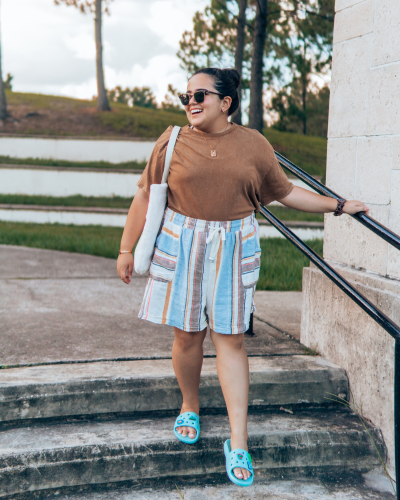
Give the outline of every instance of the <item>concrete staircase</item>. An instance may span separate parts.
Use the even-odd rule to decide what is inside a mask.
[[[0,498],[45,498],[57,489],[108,487],[132,481],[139,487],[149,481],[190,480],[201,484],[205,476],[227,482],[223,452],[223,441],[229,437],[229,424],[215,369],[215,358],[206,358],[204,364],[200,388],[201,408],[201,439],[191,447],[178,441],[172,431],[175,418],[180,409],[181,399],[179,388],[173,373],[171,360],[70,363],[8,369],[0,371]],[[326,399],[332,394],[347,398],[349,391],[346,375],[342,369],[317,356],[290,356],[250,357],[249,448],[254,460],[256,478],[262,475],[303,477],[322,473],[345,472],[365,472],[379,465],[379,458],[372,442],[356,415]],[[385,448],[379,429],[369,428],[381,454],[385,458]]]

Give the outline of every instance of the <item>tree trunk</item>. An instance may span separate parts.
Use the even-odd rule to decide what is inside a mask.
[[[102,32],[102,0],[95,0],[95,32],[96,54],[96,61],[97,83],[98,94],[97,105],[97,109],[103,111],[109,111],[110,109],[104,81],[103,61]]]
[[[307,125],[306,106],[307,86],[307,80],[308,79],[304,78],[303,79],[302,85],[303,85],[302,92],[302,96],[303,114],[303,134],[307,136]]]
[[[3,79],[2,74],[2,69],[1,48],[1,32],[0,34],[0,120],[3,120],[7,118],[8,114],[7,108],[7,104]],[[1,17],[0,15],[0,19],[1,21]]]
[[[237,31],[235,51],[235,67],[238,72],[242,77],[243,64],[243,60],[245,37],[246,10],[247,6],[247,0],[239,0],[239,12],[237,20]],[[240,105],[238,111],[232,121],[239,125],[242,125],[242,111]],[[242,99],[242,85],[240,85],[238,89],[239,98]]]
[[[265,46],[268,9],[268,0],[257,0],[256,15],[254,24],[252,62],[251,70],[250,93],[249,127],[257,130],[262,133],[264,124],[263,117],[264,113],[263,98],[263,61]]]

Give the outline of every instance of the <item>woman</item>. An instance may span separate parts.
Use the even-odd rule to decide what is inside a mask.
[[[276,200],[288,207],[309,212],[333,212],[353,214],[360,211],[368,212],[366,205],[358,201],[347,201],[343,208],[334,200],[292,185],[278,164],[271,145],[259,132],[231,123],[227,120],[239,107],[238,87],[240,80],[238,72],[232,69],[205,68],[196,72],[189,80],[186,93],[180,96],[190,124],[180,130],[173,154],[168,181],[168,205],[150,269],[150,275],[139,317],[161,324],[174,326],[175,338],[172,351],[173,366],[183,395],[181,412],[176,421],[174,432],[179,439],[189,444],[197,441],[200,432],[198,391],[203,357],[203,343],[208,325],[217,354],[217,371],[227,407],[231,429],[231,438],[224,447],[229,478],[238,485],[247,486],[253,482],[253,472],[247,445],[247,416],[249,381],[249,366],[244,344],[244,332],[248,329],[254,293],[259,273],[260,253],[258,224],[254,216],[261,206]],[[161,182],[167,145],[172,129],[171,125],[158,140],[144,172],[138,184],[139,188],[130,208],[121,242],[121,252],[131,252],[144,227],[150,186]],[[132,253],[121,253],[117,262],[118,275],[129,284],[133,269]]]

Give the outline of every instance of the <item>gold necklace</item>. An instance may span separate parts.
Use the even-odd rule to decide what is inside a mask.
[[[224,138],[222,136],[217,143],[214,148],[213,148],[204,136],[204,135],[200,130],[202,137],[209,146],[211,151],[211,157],[217,157],[217,153],[216,148],[221,140]],[[222,133],[223,133],[226,131],[230,124],[228,123],[227,127],[226,127]]]

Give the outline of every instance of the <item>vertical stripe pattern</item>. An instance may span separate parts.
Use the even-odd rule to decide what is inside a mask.
[[[253,308],[254,292],[259,273],[260,261],[260,251],[258,226],[254,215],[235,221],[205,221],[183,216],[167,208],[165,213],[164,222],[157,239],[156,246],[150,269],[150,275],[139,314],[139,318],[162,324],[174,326],[189,332],[201,331],[208,326],[218,333],[227,334],[236,334],[245,332],[248,328],[250,316]]]

